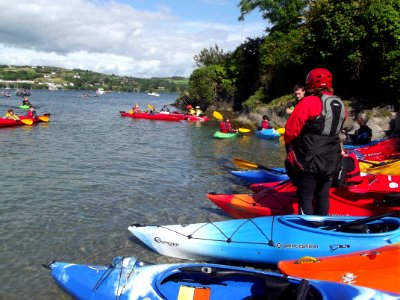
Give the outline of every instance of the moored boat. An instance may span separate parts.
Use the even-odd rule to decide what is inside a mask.
[[[307,300],[318,299],[354,299],[355,297],[375,299],[384,298],[390,300],[396,298],[393,294],[371,289],[331,282],[315,280],[305,280],[300,278],[286,277],[281,274],[253,269],[216,264],[200,263],[150,264],[140,261],[133,257],[115,257],[111,265],[107,266],[97,265],[85,265],[62,262],[53,262],[43,266],[50,270],[52,277],[60,288],[76,299],[149,299],[173,299],[210,300],[228,299],[232,300],[241,299],[280,299],[292,300],[297,299]]]

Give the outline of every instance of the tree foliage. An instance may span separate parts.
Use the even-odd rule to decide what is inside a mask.
[[[241,0],[239,4],[241,20],[252,11],[259,10],[269,26],[269,34],[258,40],[248,40],[227,56],[217,47],[203,50],[200,55],[195,57],[198,66],[213,66],[214,72],[217,65],[225,72],[219,72],[218,83],[227,80],[235,89],[234,102],[236,108],[257,91],[263,91],[265,102],[290,92],[295,83],[304,83],[305,76],[313,67],[327,67],[333,74],[335,92],[344,97],[362,97],[372,106],[380,103],[399,104],[400,94],[400,0]],[[221,95],[218,91],[222,84],[213,84],[214,95],[207,94],[208,99],[220,100]],[[206,76],[200,77],[194,76],[189,84],[195,84],[196,80],[208,80]],[[196,92],[193,85],[191,91]]]
[[[226,59],[229,54],[225,54],[222,49],[219,48],[217,44],[213,47],[208,48],[210,49],[205,49],[201,50],[199,54],[194,56],[194,59],[197,67],[200,67],[214,65],[222,65],[224,64]]]

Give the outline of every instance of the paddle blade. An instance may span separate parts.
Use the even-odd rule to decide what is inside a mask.
[[[282,135],[283,134],[285,133],[285,128],[278,128],[276,129],[278,133]]]
[[[43,122],[49,122],[49,117],[47,116],[39,116],[39,120],[41,120]]]
[[[155,111],[155,107],[153,105],[149,104],[146,106],[151,110]]]
[[[239,167],[243,169],[257,169],[258,167],[259,166],[255,164],[250,162],[250,161],[245,160],[235,157],[232,159],[234,164]]]
[[[244,128],[238,128],[238,131],[242,133],[247,133],[251,131],[250,129]]]
[[[33,124],[33,120],[29,119],[22,119],[20,120],[23,124],[28,125],[32,125]]]
[[[214,117],[219,120],[223,120],[223,118],[222,114],[216,111],[213,112],[213,117]]]

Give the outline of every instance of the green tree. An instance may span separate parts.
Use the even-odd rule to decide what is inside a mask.
[[[274,31],[287,32],[297,27],[302,22],[304,13],[307,7],[309,0],[241,0],[238,6],[239,6],[241,14],[239,20],[244,20],[245,16],[256,9],[258,9],[262,14],[263,18],[272,24],[272,28],[268,29],[272,32]]]
[[[217,44],[213,47],[208,48],[210,49],[205,49],[201,50],[199,54],[194,56],[194,59],[197,67],[201,67],[213,65],[222,65],[225,63],[226,59],[229,54],[225,54],[222,49],[219,48]]]
[[[235,88],[232,82],[228,77],[226,71],[224,67],[219,65],[210,65],[205,67],[199,68],[194,70],[190,77],[189,82],[189,89],[190,97],[196,100],[197,103],[201,103],[205,107],[212,103],[221,102],[232,102],[235,91]]]

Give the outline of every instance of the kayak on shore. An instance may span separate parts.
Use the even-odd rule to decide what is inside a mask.
[[[269,299],[272,294],[274,299],[280,298],[288,300],[303,299],[338,299],[349,300],[355,297],[374,299],[395,299],[395,295],[377,290],[332,282],[316,280],[305,280],[300,278],[288,277],[278,273],[259,270],[218,264],[200,263],[150,264],[139,260],[134,257],[115,257],[110,265],[87,265],[55,261],[43,266],[51,271],[51,275],[59,287],[75,299],[101,299],[105,300],[126,299],[158,299],[207,300],[228,299],[232,300],[253,299]]]
[[[399,213],[397,212],[368,218],[354,217],[298,215],[275,216],[246,219],[233,219],[225,221],[198,223],[183,225],[149,225],[133,224],[127,229],[152,250],[159,254],[177,258],[213,261],[233,261],[252,264],[276,264],[281,260],[298,259],[306,255],[317,257],[322,256],[331,256],[372,249],[394,243],[400,242],[400,218],[388,217]]]
[[[340,255],[329,257],[320,257],[316,258],[307,256],[296,260],[279,261],[278,266],[279,270],[284,274],[290,276],[300,276],[304,278],[320,280],[326,280],[336,282],[368,287],[400,294],[400,243],[393,244],[369,250]]]
[[[207,198],[229,215],[234,218],[248,218],[264,216],[294,214],[298,214],[298,207],[297,188],[289,181],[254,184],[249,186],[256,194],[228,194],[208,193]],[[355,186],[354,189],[340,188],[331,188],[329,192],[329,199],[330,203],[329,214],[334,215],[370,216],[393,211],[400,210],[400,196],[398,193],[365,191],[363,186],[358,191]]]

